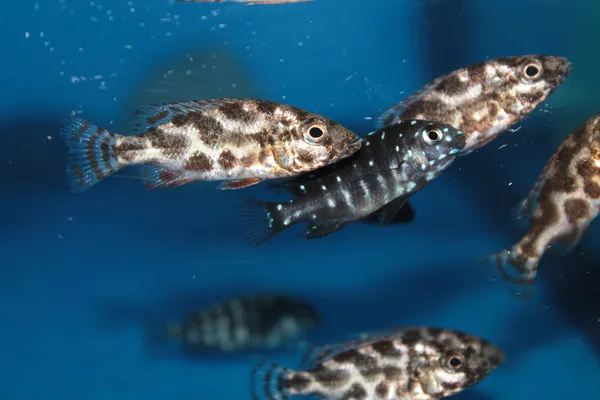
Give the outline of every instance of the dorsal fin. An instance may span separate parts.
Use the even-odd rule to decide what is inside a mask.
[[[239,102],[239,99],[222,98],[223,99],[195,100],[157,104],[151,104],[143,105],[137,108],[134,113],[134,120],[133,124],[134,134],[141,134],[145,133],[152,128],[155,128],[168,122],[175,117],[195,112],[206,112],[220,107],[225,104],[229,104]]]
[[[367,346],[384,338],[385,337],[370,337],[362,338],[356,335],[355,339],[338,344],[333,344],[317,346],[311,346],[313,345],[306,346],[306,350],[301,359],[301,369],[311,369],[324,362],[340,354],[355,348]]]
[[[375,119],[375,128],[380,129],[398,122],[402,120],[401,115],[411,103],[421,100],[425,96],[429,94],[441,81],[447,77],[447,74],[434,80],[418,91],[383,111]],[[393,118],[389,121],[387,121],[389,117]]]

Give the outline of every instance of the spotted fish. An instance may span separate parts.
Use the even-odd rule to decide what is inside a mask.
[[[208,350],[215,350],[223,352],[231,352],[256,349],[275,349],[300,338],[317,325],[320,319],[319,314],[315,308],[301,299],[279,294],[265,294],[242,297],[215,304],[202,311],[189,314],[183,322],[173,322],[167,326],[167,335],[174,339],[180,339],[187,351]]]
[[[297,223],[308,221],[308,227],[304,235],[309,239],[323,237],[338,231],[350,223],[376,212],[383,224],[393,218],[410,196],[427,185],[448,168],[465,145],[465,138],[461,132],[447,124],[429,121],[411,120],[386,127],[362,138],[361,150],[346,159],[314,172],[320,176],[312,179],[299,176],[299,183],[293,180],[281,183],[295,194],[295,198],[288,202],[275,203],[262,201],[242,196],[242,214],[247,227],[247,239],[250,244],[259,245],[277,233]]]
[[[598,214],[600,206],[600,112],[589,119],[566,139],[547,163],[530,192],[515,208],[513,212],[522,226],[528,226],[528,231],[516,245],[491,256],[486,257],[482,261],[496,266],[498,272],[513,295],[526,299],[533,298],[535,284],[539,261],[549,247],[559,254],[565,254],[571,251],[578,243],[591,222]]]
[[[403,101],[387,109],[377,119],[376,128],[392,124],[401,119],[420,119],[445,122],[464,132],[467,144],[460,155],[466,155],[490,142],[508,128],[528,115],[559,87],[570,73],[572,68],[572,63],[563,57],[540,55],[525,55],[492,59],[459,69],[436,79]]]
[[[444,398],[476,385],[503,363],[505,357],[503,351],[485,339],[454,330],[428,327],[414,327],[390,330],[388,335],[369,335],[337,345],[318,347],[310,351],[298,371],[264,361],[252,371],[252,391],[254,400],[284,400],[292,396],[315,396],[322,399],[333,400],[351,399],[358,400],[431,400]]]
[[[176,102],[141,107],[136,112],[136,128],[133,136],[121,136],[76,117],[69,120],[60,133],[69,148],[68,177],[73,192],[83,192],[106,177],[127,166],[145,165],[146,188],[153,189],[177,186],[200,180],[211,181],[227,181],[221,185],[221,189],[236,189],[254,185],[264,180],[293,176],[316,169],[349,156],[360,148],[357,135],[332,120],[292,106],[262,100],[224,99]]]

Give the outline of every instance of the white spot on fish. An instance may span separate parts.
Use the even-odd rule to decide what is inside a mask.
[[[411,120],[411,125],[414,125],[418,122],[414,120],[412,122]]]
[[[326,186],[325,185],[321,185],[323,186],[321,187],[323,191],[327,190]]]
[[[444,134],[446,132],[448,132],[449,128],[444,128],[443,130]]]
[[[313,214],[312,217],[313,220],[316,220],[317,219],[317,215]]]
[[[403,137],[403,134],[401,133],[400,132],[399,137]]]
[[[290,221],[289,219],[285,219],[283,222],[283,223],[285,226],[289,225]]]
[[[336,204],[333,199],[328,199],[327,202],[330,208],[331,206],[331,208],[335,207]]]
[[[366,146],[370,146],[370,142],[367,141],[366,144]]]
[[[427,166],[426,163],[423,163],[421,166],[423,171],[424,170],[425,170]]]
[[[400,149],[399,146],[395,146],[397,147],[395,148],[398,153]]]
[[[452,141],[452,137],[450,136],[446,136],[445,140],[448,142],[451,142]]]
[[[383,132],[381,136],[382,141],[385,137],[385,132]]]
[[[338,176],[336,176],[336,178],[337,182],[341,182],[341,178]]]
[[[374,162],[373,161],[369,161],[369,166],[373,166],[374,164]]]
[[[307,190],[306,189],[304,185],[300,185],[300,189],[303,191]]]
[[[451,154],[455,154],[459,152],[459,149],[453,149],[448,153]]]
[[[282,210],[282,205],[280,204],[277,205],[277,210],[280,210],[278,211]]]
[[[444,153],[445,154],[441,154],[438,158],[438,160],[440,160],[444,159],[447,155]]]

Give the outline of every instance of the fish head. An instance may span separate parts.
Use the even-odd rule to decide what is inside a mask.
[[[507,129],[531,113],[542,103],[564,82],[571,72],[572,64],[566,57],[531,54],[529,55],[501,57],[468,66],[451,74],[438,85],[438,91],[440,84],[448,90],[452,89],[452,82],[461,90],[457,110],[461,110],[460,118],[454,114],[454,119],[446,121],[463,130],[467,138],[467,145],[461,155],[465,155],[486,145]]]
[[[412,165],[415,170],[426,173],[440,171],[447,167],[464,148],[466,144],[466,140],[463,132],[446,123],[432,121],[418,120],[407,120],[388,128],[385,130],[399,131],[403,135],[398,137],[404,161]]]
[[[419,347],[418,343],[416,349],[419,354],[415,368],[415,379],[422,391],[433,399],[442,398],[462,391],[475,385],[480,382],[498,367],[504,363],[505,356],[502,350],[483,338],[447,329],[430,329],[432,336],[423,342]]]
[[[501,66],[503,64],[509,66],[510,73],[505,76],[503,76],[501,67],[497,67],[496,72],[500,77],[504,79],[507,91],[509,97],[514,97],[517,102],[517,106],[509,107],[507,103],[504,108],[507,113],[515,115],[522,118],[531,112],[561,85],[569,75],[572,69],[572,64],[568,59],[564,57],[544,55],[526,55],[524,56],[508,57],[499,62]]]
[[[353,132],[336,122],[324,117],[314,114],[309,114],[302,119],[296,128],[290,146],[291,159],[295,161],[290,165],[295,172],[304,172],[311,171],[326,165],[331,164],[350,156],[360,149],[361,145],[360,138]]]

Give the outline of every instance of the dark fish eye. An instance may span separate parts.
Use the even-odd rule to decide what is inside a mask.
[[[324,133],[319,127],[313,127],[309,129],[309,134],[312,138],[317,139],[321,137]]]
[[[326,124],[318,120],[316,121],[313,120],[306,124],[304,130],[303,128],[304,136],[305,140],[310,143],[318,143],[322,141],[327,135],[328,130]]]
[[[541,76],[543,69],[541,64],[539,61],[535,61],[529,63],[524,66],[522,70],[525,78],[531,80],[539,78]]]
[[[459,354],[453,354],[445,359],[444,366],[447,369],[451,371],[456,371],[460,369],[464,364],[464,360],[465,361],[463,356]]]
[[[424,133],[424,138],[425,142],[429,144],[433,144],[439,142],[442,138],[442,132],[438,129],[431,129],[425,132]]]

